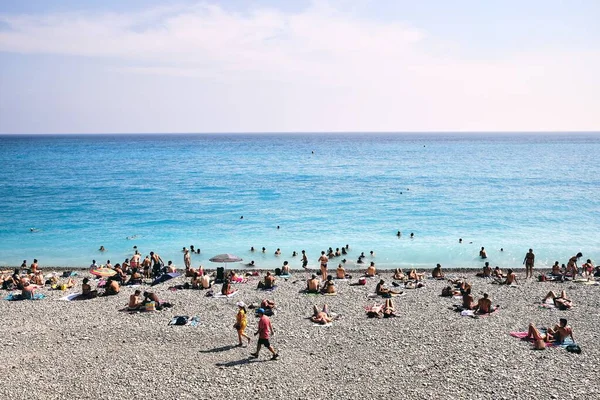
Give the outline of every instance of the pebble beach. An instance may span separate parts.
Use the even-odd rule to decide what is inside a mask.
[[[386,319],[367,319],[364,307],[385,301],[380,298],[368,298],[380,278],[392,283],[391,272],[380,272],[380,277],[369,279],[366,286],[351,286],[348,281],[336,281],[338,294],[334,296],[301,294],[311,271],[294,271],[290,279],[277,279],[277,288],[271,292],[256,290],[259,277],[249,277],[248,282],[234,285],[238,295],[228,298],[206,297],[203,290],[172,290],[168,288],[186,281],[182,276],[148,289],[175,306],[161,311],[132,313],[121,312],[134,289],[124,286],[118,295],[82,301],[59,301],[62,296],[79,291],[85,271],[79,271],[76,287],[65,292],[39,289],[47,298],[36,301],[0,301],[1,324],[0,371],[5,383],[0,389],[0,397],[14,399],[95,399],[128,398],[182,399],[253,398],[372,399],[386,397],[425,399],[592,399],[600,396],[595,374],[600,364],[597,336],[600,331],[600,287],[572,282],[541,282],[531,279],[524,281],[524,271],[518,271],[519,285],[512,287],[490,284],[488,280],[476,277],[474,271],[446,271],[447,277],[466,277],[473,285],[473,294],[477,300],[485,291],[500,310],[485,318],[464,317],[450,308],[461,300],[439,296],[447,281],[427,279],[425,288],[404,291],[404,295],[393,298],[398,317]],[[237,336],[233,326],[239,300],[257,306],[264,297],[276,301],[275,315],[270,318],[275,330],[272,343],[281,356],[273,362],[264,347],[258,360],[249,355],[255,350],[257,320],[249,309],[247,333],[253,338],[249,347],[237,347]],[[560,347],[537,351],[528,343],[510,336],[509,332],[526,330],[530,321],[539,326],[554,326],[560,318],[567,318],[582,353],[573,354]],[[576,305],[569,311],[539,308],[539,303],[549,290],[559,292],[564,289]],[[329,326],[315,326],[309,319],[314,304],[320,307],[325,303],[340,317]],[[196,326],[168,326],[169,321],[176,315],[198,316],[201,322]]]

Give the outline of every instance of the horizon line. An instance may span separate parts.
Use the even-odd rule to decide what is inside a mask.
[[[447,131],[258,131],[210,132],[106,132],[18,132],[0,132],[0,136],[57,136],[80,135],[290,135],[347,134],[351,135],[364,134],[386,134],[409,135],[429,134],[454,135],[486,134],[525,135],[545,134],[549,135],[570,134],[600,134],[600,130],[586,130],[536,131],[531,130],[517,131],[455,131],[449,130]]]

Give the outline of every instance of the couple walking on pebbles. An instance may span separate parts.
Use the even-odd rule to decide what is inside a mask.
[[[250,354],[254,358],[258,358],[260,350],[263,345],[272,353],[271,360],[276,360],[279,356],[271,344],[270,339],[274,332],[271,322],[268,316],[265,315],[265,310],[262,308],[258,308],[257,313],[259,317],[258,329],[254,334],[260,336],[257,345],[256,352]],[[245,330],[247,325],[246,314],[246,306],[244,302],[240,301],[237,305],[239,309],[234,327],[238,331],[239,346],[242,346],[242,337],[246,338],[249,345],[251,338],[245,334]]]

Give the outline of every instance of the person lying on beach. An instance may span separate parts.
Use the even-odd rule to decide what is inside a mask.
[[[221,293],[222,295],[227,296],[234,293],[236,291],[231,288],[231,284],[229,279],[225,279],[222,286]]]
[[[367,309],[367,317],[372,318],[388,318],[396,316],[394,307],[392,299],[387,299],[383,305],[374,305],[368,308]]]
[[[173,306],[169,303],[165,302],[161,302],[156,294],[152,292],[145,292],[143,293],[144,299],[142,302],[142,307],[151,302],[155,302],[155,309],[157,310],[161,310],[164,308]]]
[[[394,291],[388,288],[384,287],[385,282],[382,278],[377,285],[375,291],[377,295],[389,297],[387,296],[395,295],[403,293],[401,292]]]
[[[231,270],[229,273],[229,278],[230,282],[235,283],[241,283],[245,282],[246,279],[242,276],[238,275],[237,274],[234,270]]]
[[[270,271],[267,271],[264,280],[259,282],[257,288],[260,289],[272,289],[275,283],[275,278],[271,273]]]
[[[567,310],[573,307],[573,301],[567,297],[565,289],[564,291],[563,289],[558,297],[552,290],[543,298],[542,303],[546,303],[548,299],[552,299],[555,307],[561,310]]]
[[[89,280],[87,277],[82,280],[81,293],[82,291],[81,295],[76,298],[78,299],[82,299],[82,300],[94,298],[98,296],[98,294],[97,290],[92,290],[90,285],[89,284]]]
[[[265,310],[273,310],[275,307],[275,302],[271,300],[265,299],[264,298],[261,302],[260,308],[262,308]]]
[[[372,261],[366,271],[365,276],[369,277],[373,277],[376,276],[377,273],[376,272],[375,263],[373,262]]]
[[[444,275],[441,269],[441,264],[438,263],[434,269],[432,271],[432,277],[437,279],[441,279],[444,278]]]
[[[128,311],[132,311],[137,310],[142,306],[142,302],[140,297],[141,293],[141,291],[139,290],[135,290],[134,294],[130,295],[129,301],[127,309]]]
[[[489,295],[486,293],[484,293],[482,298],[479,299],[476,306],[475,307],[475,313],[478,314],[485,314],[490,313],[494,311],[491,300],[489,299]]]
[[[417,273],[416,270],[417,269],[411,269],[411,270],[408,275],[408,279],[411,280],[419,281],[423,279],[424,278],[424,274]]]
[[[393,276],[393,279],[396,280],[403,280],[407,277],[406,276],[403,272],[401,268],[396,268],[395,272]]]
[[[476,273],[476,276],[486,278],[491,277],[492,273],[491,267],[489,266],[489,262],[485,262],[482,272],[480,272]]]
[[[310,320],[314,323],[320,324],[324,325],[333,321],[333,320],[334,319],[329,316],[329,312],[327,304],[326,303],[323,307],[322,311],[319,311],[316,305],[313,305],[313,316],[311,316]]]
[[[311,293],[318,293],[319,291],[319,286],[320,282],[316,275],[312,274],[311,278],[307,280],[307,283],[306,292]]]
[[[450,286],[448,286],[444,288],[443,287],[441,296],[443,297],[447,297],[460,296],[461,294],[462,293],[458,290],[454,289]]]
[[[323,284],[321,291],[322,294],[332,294],[336,293],[336,290],[333,279],[331,275],[328,275],[326,280]]]
[[[562,344],[569,336],[574,343],[573,333],[572,328],[567,323],[567,319],[561,318],[558,325],[555,325],[554,328],[548,328],[545,335],[540,332],[533,324],[529,324],[528,333],[525,339],[533,339],[535,342],[535,349],[544,349],[547,343],[554,342],[560,344]]]

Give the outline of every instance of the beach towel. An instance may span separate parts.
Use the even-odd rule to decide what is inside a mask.
[[[337,292],[335,293],[322,293],[322,295],[327,296],[337,296]]]
[[[230,295],[224,295],[220,293],[213,294],[213,296],[211,297],[218,298],[228,298],[236,296],[238,293],[238,291],[233,291],[235,292],[228,294]]]
[[[280,277],[285,279],[289,279],[292,278],[292,274],[281,274]]]
[[[277,287],[277,285],[275,285],[269,288],[258,288],[258,290],[267,291],[272,291],[276,289]]]
[[[332,326],[332,323],[330,322],[325,324],[313,323],[313,326],[320,327],[328,327]]]
[[[168,325],[189,326],[195,327],[199,324],[200,320],[198,316],[188,317],[190,316],[175,316],[169,321]]]
[[[67,295],[57,300],[66,301],[72,301],[76,298],[82,294],[83,293],[74,293]]]
[[[40,293],[34,294],[33,298],[31,299],[27,299],[23,298],[21,294],[11,293],[10,293],[3,299],[9,301],[31,300],[41,300],[45,298],[46,297],[44,294]]]
[[[568,338],[566,338],[564,342],[560,343],[554,342],[548,342],[547,341],[546,346],[551,347],[561,347],[565,348],[570,345],[574,344],[574,343],[569,336]],[[530,339],[526,339],[528,332],[526,331],[513,331],[515,332],[510,332],[510,336],[526,341],[531,342],[533,343],[533,339],[529,338]],[[546,328],[543,328],[538,330],[541,332],[539,333],[546,334]]]

